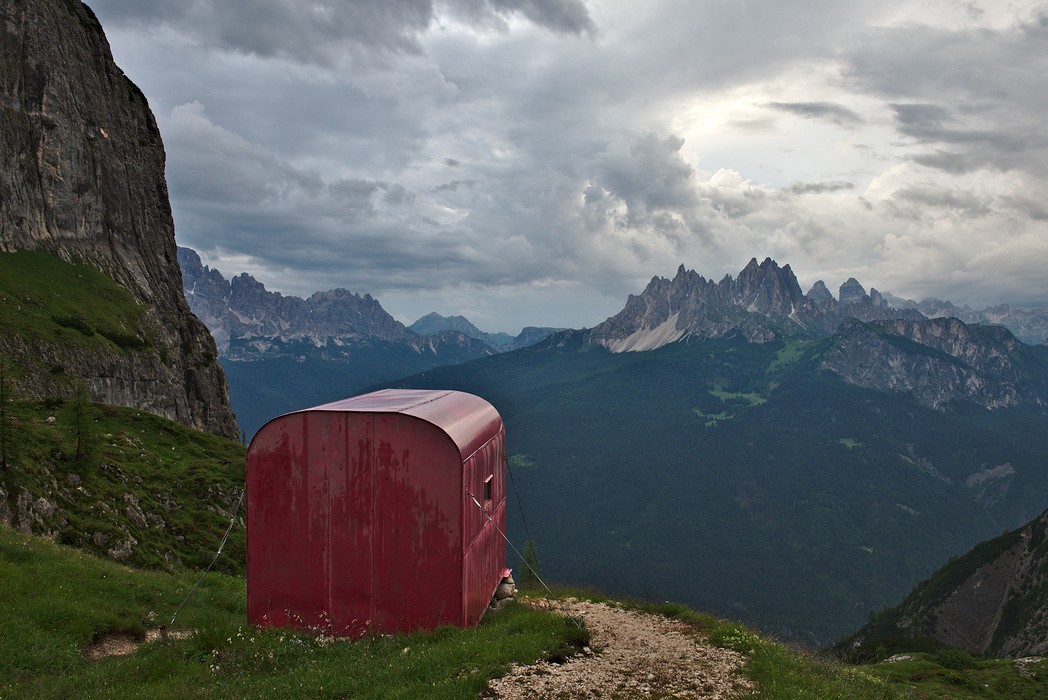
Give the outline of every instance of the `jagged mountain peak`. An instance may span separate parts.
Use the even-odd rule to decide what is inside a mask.
[[[817,280],[806,295],[814,304],[821,305],[835,300],[832,294],[826,286],[824,280]]]
[[[752,342],[764,342],[785,336],[816,337],[832,333],[845,317],[854,316],[864,321],[882,318],[906,318],[917,320],[924,318],[918,311],[889,309],[882,300],[876,304],[854,278],[842,285],[847,301],[837,303],[821,281],[813,287],[814,298],[804,295],[790,264],[781,266],[769,256],[760,263],[754,256],[735,278],[727,274],[716,284],[680,264],[673,280],[655,276],[640,295],[630,295],[623,310],[590,331],[590,339],[616,352],[653,349],[687,337],[702,338],[722,336],[736,331]]]
[[[840,304],[860,303],[867,295],[865,288],[853,277],[850,277],[845,283],[840,286],[838,300]]]
[[[735,282],[734,295],[738,302],[749,310],[765,313],[776,312],[786,315],[791,314],[804,297],[793,271],[788,264],[780,268],[770,257],[758,265],[755,258],[741,271]]]

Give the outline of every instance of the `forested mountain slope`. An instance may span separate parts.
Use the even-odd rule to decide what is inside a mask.
[[[674,599],[744,617],[764,626],[827,642],[862,625],[868,612],[893,604],[950,556],[963,553],[978,542],[1029,521],[1048,504],[1048,420],[1040,389],[1031,389],[1034,400],[992,410],[961,397],[931,406],[915,391],[890,391],[858,385],[830,366],[839,348],[860,342],[849,332],[810,341],[786,340],[752,343],[740,335],[670,343],[652,351],[613,353],[578,331],[567,331],[533,347],[453,367],[439,368],[390,384],[401,387],[459,389],[488,399],[506,419],[511,465],[544,571],[555,579],[591,583],[654,599]],[[923,357],[966,369],[986,384],[1008,379],[908,337],[895,336],[891,345],[918,367]],[[1043,386],[1046,349],[1018,344],[1008,358],[1034,378],[1027,386]],[[520,517],[510,509],[510,535],[520,546],[525,537]],[[888,330],[873,323],[863,326],[879,344]]]

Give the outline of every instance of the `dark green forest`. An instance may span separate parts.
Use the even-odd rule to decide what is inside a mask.
[[[1043,409],[989,410],[964,403],[933,411],[906,397],[856,388],[817,368],[829,339],[752,344],[740,339],[680,342],[649,352],[613,354],[578,337],[464,364],[435,369],[384,386],[457,389],[480,395],[496,406],[506,423],[511,469],[544,576],[560,582],[596,584],[609,590],[655,600],[675,600],[745,620],[772,631],[825,643],[862,626],[870,612],[893,605],[950,557],[1035,517],[1048,506],[1048,416]],[[522,552],[525,530],[511,493],[508,527],[511,539]]]

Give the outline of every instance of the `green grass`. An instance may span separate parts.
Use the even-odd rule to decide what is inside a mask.
[[[67,263],[53,254],[33,251],[0,252],[0,326],[6,334],[16,335],[26,342],[64,343],[70,336],[79,346],[99,350],[133,350],[148,347],[152,341],[143,316],[149,308],[137,303],[132,294],[121,287],[108,276],[92,267]]]
[[[751,407],[766,403],[767,399],[754,392],[745,393],[731,392],[724,391],[720,388],[709,390],[710,394],[724,401],[733,400],[743,400]]]
[[[704,426],[709,427],[716,426],[718,422],[733,419],[735,415],[725,411],[715,414],[711,414],[705,413],[698,409],[693,409],[694,412],[698,417],[706,419]]]
[[[199,576],[196,572],[167,573],[134,570],[37,536],[23,534],[0,526],[0,576],[5,588],[5,604],[0,612],[0,698],[73,697],[91,685],[100,665],[87,662],[82,652],[105,632],[118,631],[143,636],[147,627],[167,622]],[[244,615],[245,601],[243,580],[210,573],[182,614],[178,624],[196,626],[218,621],[230,624]]]
[[[246,592],[243,578],[208,573],[173,626],[194,632],[186,639],[147,642],[129,656],[88,660],[83,652],[106,632],[120,631],[142,636],[146,629],[168,621],[199,575],[195,572],[167,573],[132,569],[47,540],[0,527],[0,575],[5,584],[5,604],[0,610],[0,698],[277,698],[477,698],[491,677],[505,671],[509,664],[570,656],[589,643],[589,634],[572,620],[515,604],[486,616],[478,628],[469,631],[445,626],[431,633],[385,635],[355,640],[335,640],[320,630],[309,632],[255,628],[245,623]]]
[[[806,341],[790,339],[785,341],[784,347],[777,351],[775,360],[767,367],[767,372],[771,373],[784,366],[800,361],[804,356],[808,349],[812,347],[817,341]]]
[[[91,403],[86,405],[87,423],[96,447],[88,460],[75,460],[75,445],[69,429],[73,402],[54,402],[15,402],[21,421],[14,426],[19,456],[0,477],[0,491],[4,491],[16,526],[21,518],[33,532],[104,556],[133,539],[127,563],[142,568],[203,568],[210,562],[243,487],[245,448],[237,443],[200,432],[144,411]],[[225,550],[226,556],[216,566],[227,574],[244,572],[245,543],[243,526],[234,529]],[[20,515],[16,497],[27,493],[34,508]]]
[[[970,663],[957,664],[956,658],[968,653],[954,648],[932,654],[916,652],[910,660],[872,665],[864,668],[869,676],[883,680],[899,690],[901,698],[940,698],[944,700],[973,700],[992,699],[999,700],[1040,699],[1048,697],[1048,661],[1030,664],[1027,671],[1034,675],[1026,675],[1019,672],[1014,659],[981,659],[968,655]]]
[[[170,618],[198,578],[197,572],[138,571],[43,538],[0,527],[0,578],[5,584],[5,604],[0,610],[0,700],[47,698],[479,698],[491,678],[503,674],[510,664],[571,657],[591,641],[574,620],[514,603],[485,617],[477,629],[440,628],[435,631],[337,640],[320,630],[259,629],[245,623],[246,592],[243,578],[209,573],[172,626],[189,636],[144,642],[132,655],[89,660],[84,652],[107,633],[122,632],[138,637]],[[745,626],[671,603],[658,604],[616,600],[594,590],[557,589],[558,598],[568,595],[680,619],[696,635],[745,656],[744,674],[759,685],[749,697],[762,700],[941,698],[955,700],[982,698],[1041,698],[1048,689],[1048,663],[1030,665],[1033,675],[1020,675],[1013,660],[982,660],[953,648],[915,654],[912,660],[876,665],[847,665],[802,647],[779,643]]]

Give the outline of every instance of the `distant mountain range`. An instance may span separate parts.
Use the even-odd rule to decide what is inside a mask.
[[[407,327],[409,330],[423,336],[436,335],[443,331],[450,330],[457,331],[469,337],[481,340],[499,352],[505,352],[529,346],[542,340],[552,334],[567,329],[547,327],[525,327],[516,337],[503,332],[492,334],[481,331],[463,316],[457,315],[446,317],[432,311]]]
[[[346,357],[363,344],[378,341],[401,343],[422,354],[430,354],[451,362],[524,347],[562,329],[526,327],[516,338],[505,333],[489,334],[481,331],[462,316],[445,317],[433,312],[407,327],[388,314],[370,294],[353,293],[343,289],[316,292],[307,299],[267,291],[264,285],[245,272],[227,281],[220,271],[203,265],[199,256],[193,249],[178,247],[178,261],[182,270],[184,294],[193,312],[207,325],[215,339],[221,356],[231,360],[253,360],[267,357],[308,355],[333,360]]]
[[[228,378],[232,403],[240,425],[248,438],[271,417],[352,395],[370,385],[434,367],[463,362],[535,343],[558,329],[525,328],[517,337],[484,334],[462,317],[444,317],[431,313],[408,328],[388,314],[371,294],[352,293],[343,289],[318,292],[305,299],[267,291],[262,283],[244,273],[227,281],[221,272],[204,265],[194,250],[179,246],[176,256],[182,271],[183,292],[190,309],[209,328],[217,345],[219,360]],[[498,342],[497,351],[489,342]]]
[[[1007,327],[1017,338],[1028,344],[1037,344],[1048,343],[1048,307],[1024,308],[1010,307],[1007,303],[988,307],[981,311],[975,311],[966,306],[959,308],[951,302],[930,298],[918,302],[885,294],[884,299],[892,308],[907,309],[915,309],[929,318],[942,317],[951,317],[956,318],[968,324],[999,325]]]
[[[326,359],[345,357],[355,348],[376,340],[403,343],[419,353],[426,353],[439,358],[445,356],[449,347],[453,347],[455,357],[478,357],[493,352],[485,344],[456,331],[444,331],[424,337],[410,331],[385,311],[370,294],[359,295],[343,289],[318,292],[306,299],[267,291],[264,285],[245,273],[227,281],[219,271],[203,266],[198,254],[190,248],[178,247],[178,259],[182,272],[184,294],[192,310],[208,327],[216,340],[220,356],[233,360],[253,360],[265,357],[310,355]]]
[[[751,342],[763,342],[784,337],[812,338],[832,333],[844,318],[853,317],[863,320],[891,318],[922,319],[921,314],[909,310],[897,311],[888,307],[876,292],[874,296],[850,293],[859,284],[851,279],[841,289],[842,304],[832,297],[821,282],[812,289],[812,297],[804,295],[789,264],[781,268],[769,258],[759,265],[754,257],[735,279],[727,275],[718,284],[681,265],[673,279],[654,277],[640,296],[630,295],[623,310],[592,329],[589,338],[615,352],[649,350],[683,339],[717,338],[732,333],[739,333]]]
[[[754,257],[735,279],[728,275],[716,283],[681,265],[673,280],[655,276],[639,296],[630,295],[623,310],[592,329],[589,338],[615,352],[648,350],[683,339],[715,338],[736,332],[752,342],[764,342],[783,337],[814,338],[833,333],[845,318],[855,318],[861,321],[890,320],[921,321],[933,316],[953,316],[970,323],[989,323],[1006,326],[1027,343],[1042,343],[1048,330],[1048,307],[1035,309],[1011,309],[1004,305],[981,312],[960,309],[947,302],[931,300],[919,304],[884,295],[872,288],[869,293],[853,277],[840,286],[838,299],[834,298],[821,279],[804,295],[789,265],[781,267],[769,258],[760,265]]]
[[[185,296],[192,311],[207,325],[216,340],[220,360],[229,377],[234,406],[248,435],[274,415],[352,394],[372,384],[436,367],[527,347],[551,337],[555,339],[566,329],[527,327],[517,337],[482,332],[465,317],[428,314],[407,327],[388,314],[372,296],[339,289],[315,293],[307,299],[270,292],[250,275],[241,274],[228,281],[220,272],[203,265],[195,250],[178,248]],[[840,286],[836,299],[821,279],[805,295],[789,265],[781,267],[769,258],[759,264],[754,257],[738,275],[713,282],[681,265],[673,279],[654,277],[640,295],[629,295],[622,311],[589,330],[571,332],[615,352],[652,350],[670,343],[735,336],[760,344],[785,339],[810,340],[844,332],[844,320],[893,322],[879,327],[881,335],[904,338],[915,333],[961,333],[976,318],[1016,330],[1028,341],[1038,341],[1048,329],[1048,308],[1014,309],[1003,305],[976,312],[933,299],[916,303],[871,289],[868,293],[853,277]],[[1003,406],[1026,400],[1028,391],[1018,379],[1009,385],[973,379],[972,370],[954,366],[949,358],[924,355],[903,380],[896,364],[888,371],[866,371],[857,356],[842,360],[843,347],[826,361],[852,384],[885,390],[919,392],[931,406],[960,397]],[[882,341],[878,350],[865,342],[866,366],[891,350],[892,342]],[[970,319],[962,325],[944,323],[922,326],[930,313]],[[295,379],[286,392],[274,388],[302,373],[308,364],[310,377]],[[847,332],[871,334],[870,327],[852,324]]]
[[[1004,325],[970,325],[950,315],[928,318],[914,306],[891,306],[875,288],[868,293],[854,277],[842,284],[836,300],[820,279],[805,296],[788,264],[780,268],[771,258],[759,264],[754,257],[734,280],[730,275],[715,283],[681,266],[672,280],[655,276],[639,296],[630,295],[622,311],[588,331],[579,331],[588,343],[598,344],[615,353],[652,350],[674,342],[692,342],[723,337],[740,337],[756,343],[827,338],[820,369],[833,371],[850,384],[882,391],[910,394],[924,405],[935,408],[956,400],[970,401],[991,409],[1022,404],[1048,405],[1048,385],[1040,374],[1028,371],[1027,349]],[[1036,327],[1046,310],[1013,311],[1008,318],[1023,321],[1025,328]],[[924,309],[943,311],[958,310],[950,304],[926,302]],[[556,334],[546,342],[559,342]]]

